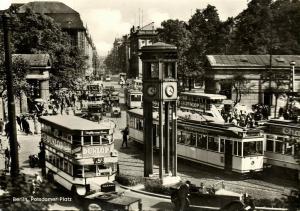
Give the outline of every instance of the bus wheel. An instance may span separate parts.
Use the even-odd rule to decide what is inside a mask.
[[[75,186],[72,186],[71,191],[72,197],[74,202],[79,205],[80,203],[80,196],[78,194]]]

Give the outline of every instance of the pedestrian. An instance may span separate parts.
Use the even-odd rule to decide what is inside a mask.
[[[185,183],[181,185],[178,191],[178,198],[180,203],[179,206],[179,211],[183,211],[187,208],[189,204],[189,200],[188,198],[190,194],[190,187],[191,183],[190,181],[186,181]]]
[[[22,131],[21,118],[18,116],[16,118],[18,126],[19,124],[20,131]]]
[[[23,129],[26,134],[27,135],[31,133],[32,133],[30,129],[29,123],[24,117],[23,124]]]
[[[8,171],[9,171],[10,161],[10,152],[8,148],[6,148],[5,151],[5,170]]]
[[[128,142],[127,137],[129,133],[129,131],[128,124],[122,132],[123,132],[123,137],[122,148],[124,144],[125,146],[126,144],[126,148],[128,148]]]
[[[5,125],[5,134],[8,139],[10,136],[10,122],[8,121]]]

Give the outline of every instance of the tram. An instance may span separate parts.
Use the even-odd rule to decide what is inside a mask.
[[[210,119],[215,118],[213,119],[217,119],[220,121],[224,121],[220,113],[221,110],[223,105],[223,101],[226,100],[226,96],[218,94],[209,94],[197,91],[190,91],[188,92],[184,92],[180,93],[179,100],[179,109],[185,112],[185,111],[189,112],[202,114],[206,116]]]
[[[110,124],[102,123],[98,124],[81,118],[76,116],[63,116],[44,116],[40,117],[41,127],[41,142],[45,149],[45,171],[48,178],[56,182],[68,190],[73,192],[75,195],[84,196],[94,191],[106,192],[115,190],[114,182],[117,171],[118,154],[114,148],[113,129]]]
[[[264,137],[259,129],[247,129],[236,126],[232,124],[227,124],[207,121],[203,119],[203,121],[199,121],[199,117],[196,118],[183,116],[178,114],[177,147],[177,155],[184,159],[200,163],[228,171],[236,172],[242,174],[253,172],[259,172],[263,170],[263,163],[264,159],[263,146]],[[143,145],[143,109],[133,109],[127,111],[127,119],[129,127],[129,139],[135,142],[142,143]],[[153,146],[158,149],[159,146],[158,129],[158,112],[153,112]]]

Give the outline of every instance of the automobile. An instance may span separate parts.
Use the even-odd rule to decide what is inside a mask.
[[[190,193],[186,199],[186,205],[185,210],[203,210],[204,207],[211,207],[212,209],[223,210],[241,210],[249,205],[244,202],[243,194],[236,193],[231,191],[227,190],[223,187],[217,190],[213,186],[207,187],[202,186],[198,187],[193,184],[190,184],[189,189]],[[170,187],[171,195],[171,200],[177,209],[180,207],[180,186],[184,184],[179,184],[174,186]]]
[[[111,81],[111,78],[108,74],[105,78],[105,81]]]
[[[111,93],[110,99],[111,103],[118,104],[119,104],[119,92],[115,92],[115,91]]]

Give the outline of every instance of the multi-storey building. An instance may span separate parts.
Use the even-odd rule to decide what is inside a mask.
[[[13,4],[12,6],[16,8],[16,12],[20,14],[25,12],[29,7],[33,12],[46,15],[54,19],[55,22],[61,27],[63,31],[67,32],[70,36],[72,45],[79,48],[86,57],[87,57],[86,62],[85,71],[82,73],[88,78],[94,71],[93,59],[96,55],[96,49],[94,45],[91,37],[88,32],[87,27],[85,27],[78,12],[61,2],[39,1],[30,2],[25,4]]]
[[[151,23],[146,25],[142,27],[135,27],[133,26],[130,31],[129,40],[129,68],[128,77],[131,78],[142,77],[142,61],[140,58],[140,50],[143,46],[152,45],[154,40],[157,36],[157,31],[154,26],[154,22]]]

